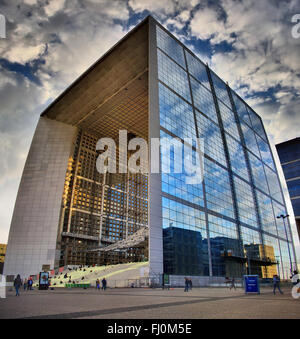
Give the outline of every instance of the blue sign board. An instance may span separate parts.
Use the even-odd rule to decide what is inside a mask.
[[[259,279],[258,275],[246,275],[244,276],[245,288],[245,293],[256,293],[260,294]]]

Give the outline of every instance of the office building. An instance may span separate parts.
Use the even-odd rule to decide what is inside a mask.
[[[299,238],[300,240],[300,137],[293,139],[276,145],[276,147],[282,167],[286,181],[289,193],[291,200],[294,213],[296,220],[297,229]]]
[[[41,115],[25,166],[16,202],[10,231],[5,269],[6,274],[36,274],[45,263],[53,268],[70,264],[103,264],[134,261],[149,261],[149,275],[156,280],[163,272],[171,276],[171,280],[182,279],[183,275],[222,278],[227,275],[240,276],[248,272],[262,272],[262,268],[270,266],[269,253],[263,253],[258,257],[246,248],[260,245],[261,249],[273,247],[275,261],[271,262],[282,278],[286,278],[296,261],[294,247],[289,224],[285,224],[275,216],[286,213],[286,206],[268,138],[261,119],[234,91],[194,54],[151,17],[147,17],[89,69],[50,105]],[[97,162],[102,152],[97,145],[100,138],[114,139],[118,151],[136,138],[146,140],[149,146],[148,160],[157,169],[140,173],[123,173],[117,165],[117,173],[98,173]],[[171,151],[170,172],[161,170],[169,163],[164,153],[156,154],[152,140],[159,139],[178,141],[191,140],[186,146],[195,161],[200,152],[193,140],[201,140],[203,153],[201,157],[204,174],[202,181],[187,182],[190,172],[186,166],[182,172],[173,170],[178,164]],[[120,143],[121,131],[127,130],[127,140]],[[133,155],[129,149],[125,161]],[[141,238],[135,235],[142,230]]]

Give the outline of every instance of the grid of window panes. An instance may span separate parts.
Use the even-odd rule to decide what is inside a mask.
[[[291,274],[292,273],[290,269],[291,265],[290,262],[293,264],[295,262],[294,257],[291,246],[291,244],[289,244],[285,241],[280,240],[280,247],[282,259],[283,271],[283,275],[288,278]]]
[[[218,217],[210,214],[208,214],[209,227],[209,231],[210,237],[211,238],[214,236],[222,236],[226,237],[230,239],[238,239],[238,232],[236,223],[234,223],[223,218]],[[238,254],[237,252],[236,255]]]
[[[252,109],[248,107],[248,109],[247,107],[249,113],[250,119],[252,123],[252,126],[255,132],[260,136],[266,141],[267,141],[267,137],[264,130],[261,120],[257,115]]]
[[[285,206],[273,159],[271,149],[260,118],[234,91],[230,90],[234,103],[232,107],[226,84],[206,66],[163,30],[157,28],[157,44],[159,91],[160,125],[171,134],[161,132],[161,137],[174,135],[180,138],[195,137],[197,132],[204,145],[204,193],[202,184],[190,185],[186,183],[186,173],[162,173],[162,183],[163,199],[166,199],[166,195],[175,197],[172,205],[182,211],[183,206],[185,210],[191,212],[192,220],[195,210],[202,213],[205,207],[209,212],[208,227],[210,234],[210,243],[213,275],[225,275],[228,269],[221,257],[228,246],[234,247],[239,241],[243,243],[244,251],[241,255],[262,259],[264,248],[263,238],[268,244],[267,253],[278,253],[278,247],[271,236],[261,232],[266,232],[277,236],[277,229],[281,238],[286,239],[283,226],[276,216]],[[182,218],[181,212],[179,221],[163,217],[164,227],[178,227],[186,230],[191,229]],[[252,272],[265,277],[273,271],[267,268],[265,274],[261,265],[252,263]],[[224,130],[219,125],[219,119],[210,85],[210,76],[214,89]],[[226,169],[230,163],[232,169],[235,192],[230,182],[230,172]],[[229,158],[227,162],[223,139],[225,135]],[[236,226],[239,221],[242,225],[239,240]],[[238,217],[235,213],[233,193],[236,198]],[[207,247],[209,241],[203,232],[203,243]],[[164,155],[160,158],[163,166],[166,162]],[[291,234],[288,228],[288,237],[291,241]],[[194,113],[196,117],[196,127],[194,123]],[[195,223],[189,219],[188,225]],[[240,130],[242,133],[244,144],[241,139]],[[253,182],[256,188],[250,188]],[[174,170],[174,162],[170,169]],[[190,202],[195,208],[189,207]],[[219,217],[210,214],[216,213]]]
[[[187,138],[191,138],[196,139],[196,134],[194,116],[192,107],[173,92],[166,87],[160,83],[159,86],[159,96],[160,122],[161,126],[177,136],[182,139]]]
[[[240,230],[241,234],[241,236],[244,248],[244,253],[246,257],[255,258],[259,259],[260,257],[259,251],[259,247],[262,243],[261,238],[259,231],[257,231],[247,227],[241,226]]]
[[[217,161],[224,166],[227,167],[227,165],[222,138],[219,126],[215,124],[199,112],[196,112],[196,117],[198,129],[199,137],[203,139],[204,147],[204,153],[210,157]]]
[[[286,211],[285,207],[273,200],[272,202],[275,216],[276,218],[276,223],[279,237],[284,238],[282,239],[287,239],[287,235],[289,238],[289,234],[287,231],[287,219],[283,220],[282,218],[277,218],[278,216],[283,215],[287,215],[287,211]]]
[[[258,228],[258,221],[255,206],[253,195],[252,191],[251,186],[242,180],[235,176],[234,175],[234,180],[236,196],[237,200],[239,215],[240,221],[244,223],[252,226],[256,228]]]
[[[265,173],[263,169],[263,165],[261,161],[255,156],[248,152],[248,154],[250,162],[250,166],[251,166],[254,183],[255,186],[259,189],[268,194],[269,194],[268,186],[266,177]]]
[[[282,276],[282,267],[280,257],[281,259],[280,255],[279,242],[277,238],[264,234],[263,237],[264,241],[264,245],[266,249],[266,258],[273,262],[276,262],[276,265],[274,265],[267,267],[268,273],[267,277],[271,277],[277,274],[281,276]]]
[[[240,140],[240,137],[235,119],[235,117],[233,111],[231,110],[225,105],[221,102],[219,101],[218,103],[223,123],[224,128],[226,132],[227,132],[232,135],[235,139]]]
[[[157,27],[157,46],[184,68],[186,68],[184,56],[183,47],[180,45],[164,31],[161,28]]]
[[[179,66],[167,56],[162,52],[158,49],[158,75],[160,80],[169,87],[189,102],[191,102],[190,92],[188,78],[187,74],[184,69]]]
[[[266,142],[261,138],[257,135],[256,135],[258,147],[259,147],[261,157],[262,161],[272,169],[275,171],[275,167],[271,153],[270,148],[267,142]]]
[[[232,194],[228,171],[224,169],[215,163],[205,158],[204,161],[204,178],[206,190],[207,208],[220,214],[234,219],[235,217]]]
[[[218,124],[218,119],[212,94],[212,93],[199,83],[195,80],[191,78],[191,83],[192,91],[194,102],[195,107],[204,114]]]
[[[251,123],[247,108],[243,101],[231,90],[231,92],[236,109],[239,119],[245,122],[250,126],[252,126]]]
[[[163,228],[174,227],[180,228],[193,231],[206,232],[206,228],[205,213],[199,210],[173,200],[163,197],[162,200],[162,208],[163,224]]]
[[[255,134],[251,128],[247,125],[241,121],[241,126],[244,137],[246,147],[253,153],[259,157],[260,157],[259,149],[257,143],[256,139]]]
[[[211,90],[206,69],[206,66],[194,57],[188,52],[186,52],[187,61],[189,72],[192,76],[196,79],[204,86],[209,90]]]
[[[266,166],[264,166],[269,187],[271,197],[274,199],[275,199],[282,204],[284,203],[283,199],[280,185],[277,174],[270,169]]]
[[[244,150],[241,144],[229,135],[229,134],[225,133],[229,154],[232,171],[243,178],[247,181],[250,182],[248,169],[247,166],[245,157]]]
[[[238,235],[237,228],[236,224],[227,220],[208,214],[209,227],[210,245],[211,250],[212,264],[212,271],[214,276],[229,276],[236,277],[241,275],[241,269],[240,265],[236,262],[227,260],[228,257],[239,257],[241,254],[241,244]]]
[[[260,213],[262,225],[262,229],[267,232],[272,234],[277,235],[277,230],[274,216],[272,202],[271,198],[270,198],[264,194],[256,190],[256,193],[258,201],[258,206]]]
[[[213,81],[214,87],[216,94],[217,98],[227,105],[229,107],[231,107],[231,104],[227,90],[226,84],[217,76],[212,72],[211,71],[211,76]]]
[[[180,152],[181,159],[177,159],[174,155],[174,147],[167,148],[168,144],[164,149],[164,140],[168,141],[169,139],[171,142],[171,136],[162,131],[161,130],[160,134],[162,142],[161,151],[161,165],[163,170],[161,175],[162,181],[162,191],[166,193],[176,197],[193,203],[200,206],[204,206],[203,187],[201,178],[197,181],[190,183],[193,178],[196,178],[193,163],[189,163],[188,161],[183,162],[183,157],[184,153]],[[181,163],[182,169],[182,173],[176,173],[180,171],[175,171],[175,164]],[[195,155],[197,153],[191,148],[189,148],[191,153]],[[184,150],[187,152],[187,146]],[[170,154],[166,153],[170,150]],[[182,143],[182,147],[184,147]],[[200,167],[196,167],[197,169]]]

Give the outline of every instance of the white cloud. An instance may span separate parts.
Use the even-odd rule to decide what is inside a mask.
[[[225,29],[225,25],[219,18],[219,14],[214,9],[210,8],[200,8],[194,15],[191,21],[190,26],[191,30],[191,34],[199,39],[204,40],[211,39],[211,43],[219,43],[229,37],[225,37],[222,33]]]
[[[65,0],[48,0],[48,4],[44,7],[45,12],[47,16],[52,16],[58,12],[59,11],[63,10],[65,4]]]
[[[33,60],[37,59],[45,50],[46,46],[42,44],[31,46],[29,46],[24,43],[20,42],[17,46],[4,52],[2,56],[7,59],[11,62],[15,62],[19,63],[24,64]]]
[[[44,64],[39,66],[34,75],[40,80],[40,85],[28,80],[23,75],[16,72],[10,72],[0,67],[0,100],[1,104],[0,125],[0,192],[0,242],[6,242],[15,199],[23,168],[36,124],[40,114],[48,103],[53,100],[83,72],[105,52],[126,34],[121,25],[113,24],[113,18],[128,18],[128,10],[124,1],[115,1],[113,6],[109,0],[92,3],[84,11],[75,0],[71,2],[66,2],[63,10],[57,15],[62,4],[47,9],[49,16],[45,17],[45,11],[37,6],[32,8],[31,17],[27,16],[25,7],[23,14],[14,11],[11,6],[6,7],[7,16],[12,25],[8,39],[1,41],[0,50],[1,55],[9,62],[24,64],[42,57]]]
[[[28,5],[36,5],[37,4],[37,0],[24,0],[24,3]]]
[[[176,7],[176,3],[172,0],[163,0],[165,1],[157,0],[129,0],[129,6],[136,12],[142,12],[145,10],[159,14],[165,14],[163,15],[170,14],[174,14]]]
[[[295,2],[289,6],[287,2],[277,2],[269,1],[259,2],[252,0],[244,1],[222,0],[221,4],[224,12],[218,7],[200,8],[195,14],[190,23],[191,35],[203,39],[210,39],[211,44],[215,45],[224,42],[232,45],[232,51],[213,53],[209,65],[242,96],[250,103],[253,104],[266,123],[268,132],[272,135],[274,142],[283,141],[289,130],[289,136],[299,136],[299,126],[295,112],[299,100],[300,84],[299,42],[291,37],[289,19],[292,14],[291,9],[295,10]],[[272,91],[277,102],[270,101],[270,96],[265,93]]]

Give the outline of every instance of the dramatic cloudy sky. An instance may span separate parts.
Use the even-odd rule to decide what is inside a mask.
[[[6,242],[15,199],[24,164],[33,134],[40,112],[59,94],[106,51],[147,15],[151,14],[205,61],[244,98],[263,118],[271,140],[274,144],[300,135],[300,120],[299,116],[300,98],[300,39],[292,38],[292,17],[300,11],[300,0],[239,0],[76,0],[0,0],[0,13],[6,17],[7,38],[0,40],[0,235],[0,242]]]

